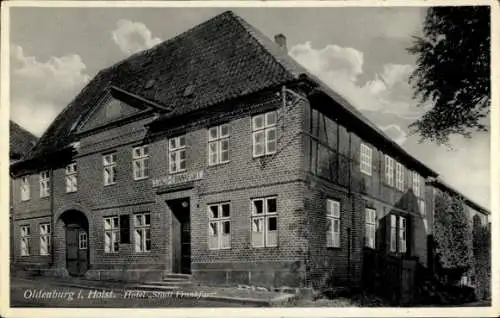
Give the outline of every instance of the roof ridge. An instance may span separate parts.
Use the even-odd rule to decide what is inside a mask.
[[[137,57],[147,55],[147,53],[158,49],[169,44],[178,40],[179,38],[184,37],[196,32],[200,29],[204,28],[214,22],[226,16],[237,17],[231,10],[227,10],[214,16],[213,17],[183,31],[178,34],[155,45],[149,48],[135,53],[101,70],[104,72],[114,68],[116,68]]]
[[[238,23],[247,33],[251,35],[252,39],[261,47],[263,51],[269,55],[285,72],[289,73],[292,77],[297,78],[299,74],[297,74],[283,64],[283,61],[280,61],[274,53],[269,51],[268,47],[263,43],[262,39],[264,38],[281,50],[284,50],[278,47],[278,45],[272,41],[272,39],[267,36],[260,30],[232,11],[228,11],[224,12],[227,13],[238,22]],[[290,59],[288,52],[285,53]]]

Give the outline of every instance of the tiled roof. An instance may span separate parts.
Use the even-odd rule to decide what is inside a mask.
[[[136,54],[100,72],[90,82],[54,121],[41,138],[31,157],[41,155],[45,152],[55,150],[68,144],[70,137],[70,131],[74,122],[92,108],[106,88],[112,85],[171,109],[173,114],[184,113],[213,105],[232,98],[255,92],[293,80],[294,76],[265,49],[232,12],[228,11],[213,18],[185,32],[150,49]],[[192,94],[185,94],[186,89],[192,90]]]
[[[22,159],[33,147],[37,141],[37,137],[20,126],[16,123],[11,120],[9,129],[10,133],[10,159]]]
[[[386,144],[431,173],[435,173],[411,156],[391,139],[379,128],[348,102],[297,62],[263,33],[230,11],[227,11],[185,32],[150,49],[136,54],[100,72],[96,76],[53,122],[30,155],[31,158],[62,148],[71,141],[71,129],[76,121],[90,111],[107,88],[113,86],[172,110],[161,116],[159,120],[208,107],[232,99],[297,80],[303,74],[318,86],[321,91],[335,101],[363,125],[369,128],[371,132],[385,140]]]

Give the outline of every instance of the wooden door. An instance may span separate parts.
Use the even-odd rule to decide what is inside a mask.
[[[66,229],[66,261],[68,273],[72,276],[79,276],[84,275],[88,268],[88,232],[79,225],[69,225]]]
[[[181,223],[181,273],[191,274],[191,240],[190,225],[189,214],[188,217],[184,219]]]

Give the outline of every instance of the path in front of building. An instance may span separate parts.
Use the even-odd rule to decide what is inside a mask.
[[[224,301],[220,301],[182,297],[182,295],[174,295],[174,297],[163,295],[159,295],[153,296],[150,292],[149,297],[141,297],[140,295],[124,297],[124,290],[116,289],[105,289],[107,294],[102,294],[103,289],[98,286],[95,290],[86,288],[70,287],[56,281],[51,282],[46,279],[37,280],[36,278],[13,278],[11,280],[11,307],[62,307],[113,308],[183,307],[255,307],[255,305],[248,305]],[[53,292],[50,297],[47,292]]]

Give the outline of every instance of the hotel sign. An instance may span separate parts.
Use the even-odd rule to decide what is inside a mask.
[[[159,177],[152,179],[152,186],[155,187],[168,186],[185,183],[193,181],[200,180],[204,178],[203,170],[198,170],[200,171],[195,171],[178,174]]]

